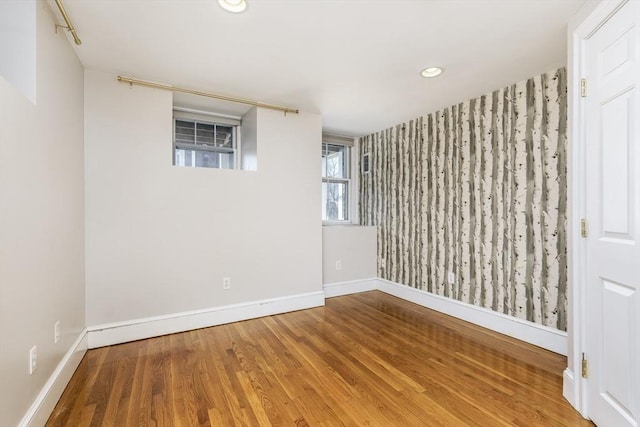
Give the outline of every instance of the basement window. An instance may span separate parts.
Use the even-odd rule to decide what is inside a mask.
[[[177,166],[215,168],[222,169],[238,169],[238,125],[233,123],[222,123],[216,120],[216,117],[195,117],[184,114],[174,114],[174,149],[173,164]]]
[[[323,199],[322,208],[322,220],[326,222],[343,222],[349,220],[350,170],[350,146],[331,143],[322,143],[322,195]]]

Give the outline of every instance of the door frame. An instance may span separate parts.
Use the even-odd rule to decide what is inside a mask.
[[[581,220],[586,217],[586,192],[585,103],[581,95],[580,79],[586,75],[586,42],[605,22],[630,0],[603,0],[587,2],[568,24],[568,145],[569,155],[568,174],[569,180],[568,187],[568,278],[570,286],[568,288],[568,366],[563,373],[563,395],[583,417],[588,418],[588,393],[589,381],[581,376],[582,353],[587,353],[587,339],[586,320],[588,315],[587,306],[586,253],[586,240],[581,237]]]

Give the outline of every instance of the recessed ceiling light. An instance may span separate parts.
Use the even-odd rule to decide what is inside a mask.
[[[439,67],[429,67],[424,69],[420,72],[421,76],[427,78],[439,76],[443,71],[443,69]]]
[[[230,12],[237,13],[243,12],[247,6],[246,0],[217,0],[221,7]]]

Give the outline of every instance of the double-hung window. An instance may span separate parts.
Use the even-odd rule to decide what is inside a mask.
[[[322,146],[322,219],[327,222],[346,221],[350,219],[349,205],[350,187],[350,146],[324,142]]]
[[[174,121],[174,165],[179,166],[216,168],[225,169],[236,169],[239,155],[238,144],[238,126],[230,124],[217,123],[214,117],[210,117],[212,121],[179,116],[175,116]]]

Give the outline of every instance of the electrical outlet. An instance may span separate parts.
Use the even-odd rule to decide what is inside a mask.
[[[341,270],[341,261],[336,261],[336,265],[335,266],[336,270]]]
[[[54,344],[56,344],[59,342],[60,338],[60,321],[57,321],[54,325]]]
[[[449,272],[448,275],[448,283],[450,284],[454,284],[455,282],[455,274],[453,272]]]
[[[380,268],[383,269],[385,268],[385,260],[386,262],[385,258],[381,258],[380,263]]]
[[[223,278],[223,289],[225,290],[229,290],[231,287],[231,281],[230,277],[227,277]]]
[[[29,374],[31,375],[36,371],[37,367],[37,345],[31,348],[29,354]]]

